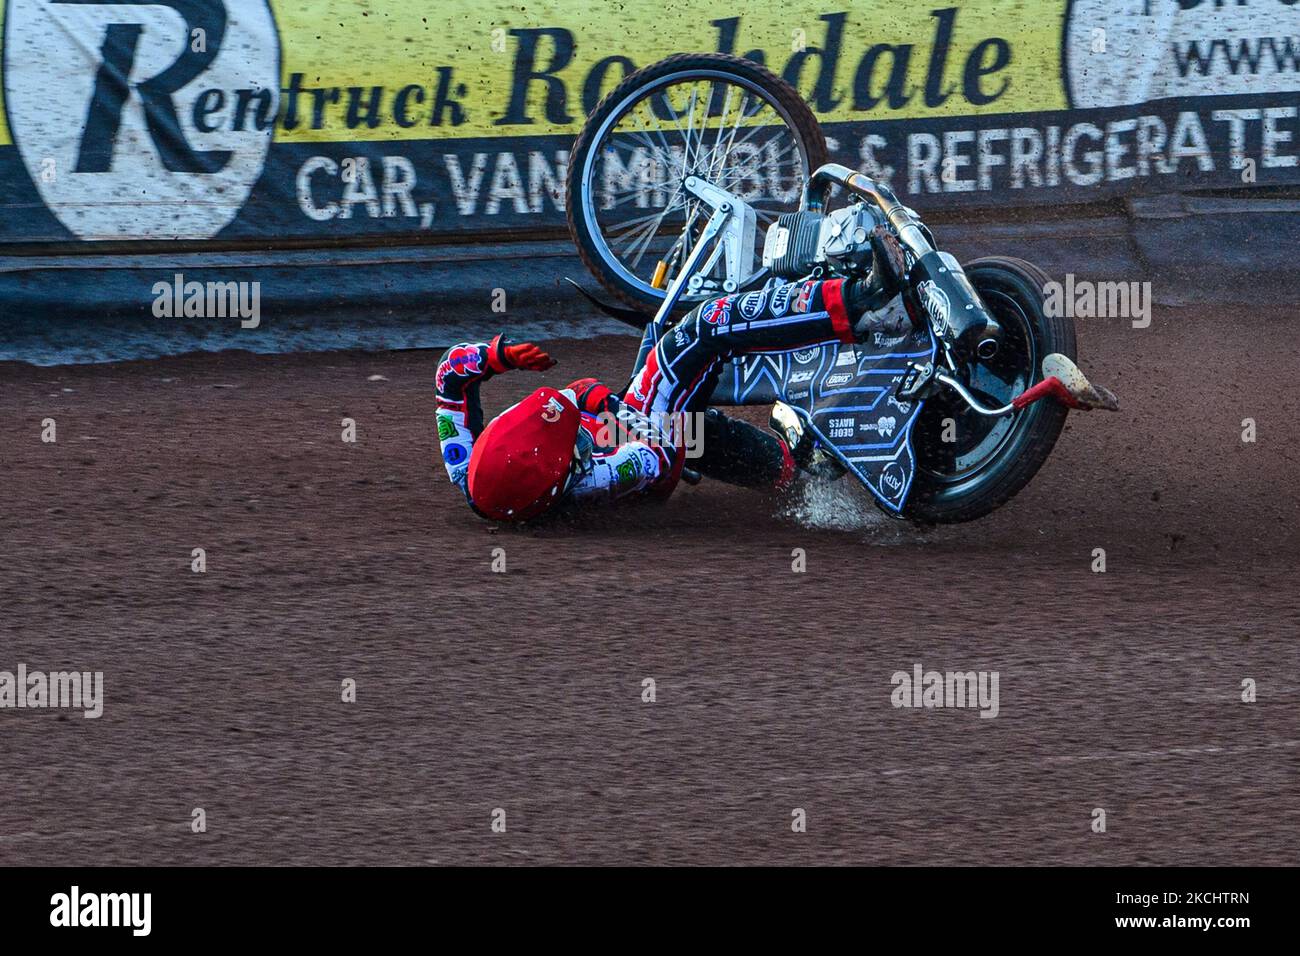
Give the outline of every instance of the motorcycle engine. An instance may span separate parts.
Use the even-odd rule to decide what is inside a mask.
[[[762,261],[763,266],[771,270],[773,275],[785,279],[798,279],[810,274],[818,263],[822,222],[826,217],[819,213],[805,212],[781,214],[769,227],[766,233]]]
[[[864,275],[871,270],[874,259],[870,238],[876,226],[884,223],[883,216],[872,206],[862,203],[855,203],[830,213],[823,224],[821,235],[821,251],[823,258],[833,264],[840,272],[850,275]]]
[[[884,221],[871,205],[855,203],[826,214],[803,212],[783,214],[770,226],[766,234],[762,262],[776,276],[787,279],[806,278],[817,266],[828,266],[843,275],[864,275],[870,270],[873,260],[870,238],[873,229]]]

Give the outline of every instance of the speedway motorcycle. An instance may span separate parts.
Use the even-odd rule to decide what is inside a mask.
[[[706,299],[728,295],[742,311],[762,294],[782,295],[768,280],[851,277],[888,267],[901,291],[892,306],[908,311],[914,330],[850,346],[834,341],[786,352],[742,354],[729,363],[709,403],[715,405],[773,405],[802,419],[809,441],[867,488],[886,513],[926,524],[967,521],[992,512],[1023,488],[1048,458],[1070,409],[1118,408],[1113,393],[1089,383],[1077,366],[1073,321],[1044,310],[1046,273],[1021,259],[993,255],[963,264],[939,248],[931,231],[885,184],[828,160],[827,142],[813,114],[791,86],[755,62],[720,54],[677,55],[628,75],[593,111],[571,150],[566,204],[571,235],[588,270],[621,304],[610,304],[584,292],[604,312],[644,330],[643,349],[649,348],[681,312]]]

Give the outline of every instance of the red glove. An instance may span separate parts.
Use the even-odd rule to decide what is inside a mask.
[[[505,364],[509,367],[534,371],[544,371],[556,365],[556,361],[534,343],[506,344],[503,349]]]
[[[584,378],[571,383],[565,387],[575,394],[579,409],[590,414],[597,415],[605,411],[614,411],[617,404],[616,400],[611,406],[612,394],[610,389],[594,378]]]
[[[545,352],[534,343],[511,343],[502,333],[496,336],[487,346],[488,363],[491,371],[499,374],[510,369],[525,369],[533,371],[545,371],[557,363]]]

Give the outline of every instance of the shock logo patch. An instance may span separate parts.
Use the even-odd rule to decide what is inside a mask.
[[[439,441],[445,441],[457,436],[458,430],[456,424],[450,416],[441,414],[437,416],[437,428]]]

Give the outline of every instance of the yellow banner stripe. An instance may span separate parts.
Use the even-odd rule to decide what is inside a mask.
[[[1064,108],[1059,49],[1066,4],[1061,0],[941,4],[911,0],[849,5],[791,0],[760,9],[741,4],[732,17],[712,0],[669,0],[638,5],[621,0],[548,0],[523,4],[501,0],[276,0],[272,3],[282,46],[283,91],[275,139],[287,142],[432,139],[577,132],[587,104],[621,80],[628,61],[637,68],[676,52],[758,52],[777,73],[799,66],[798,84],[826,122],[1021,112]],[[82,104],[63,104],[70,117],[83,114]],[[0,144],[11,142],[0,113]],[[83,46],[97,52],[102,38],[92,37]],[[195,96],[204,89],[201,77],[190,86]]]

